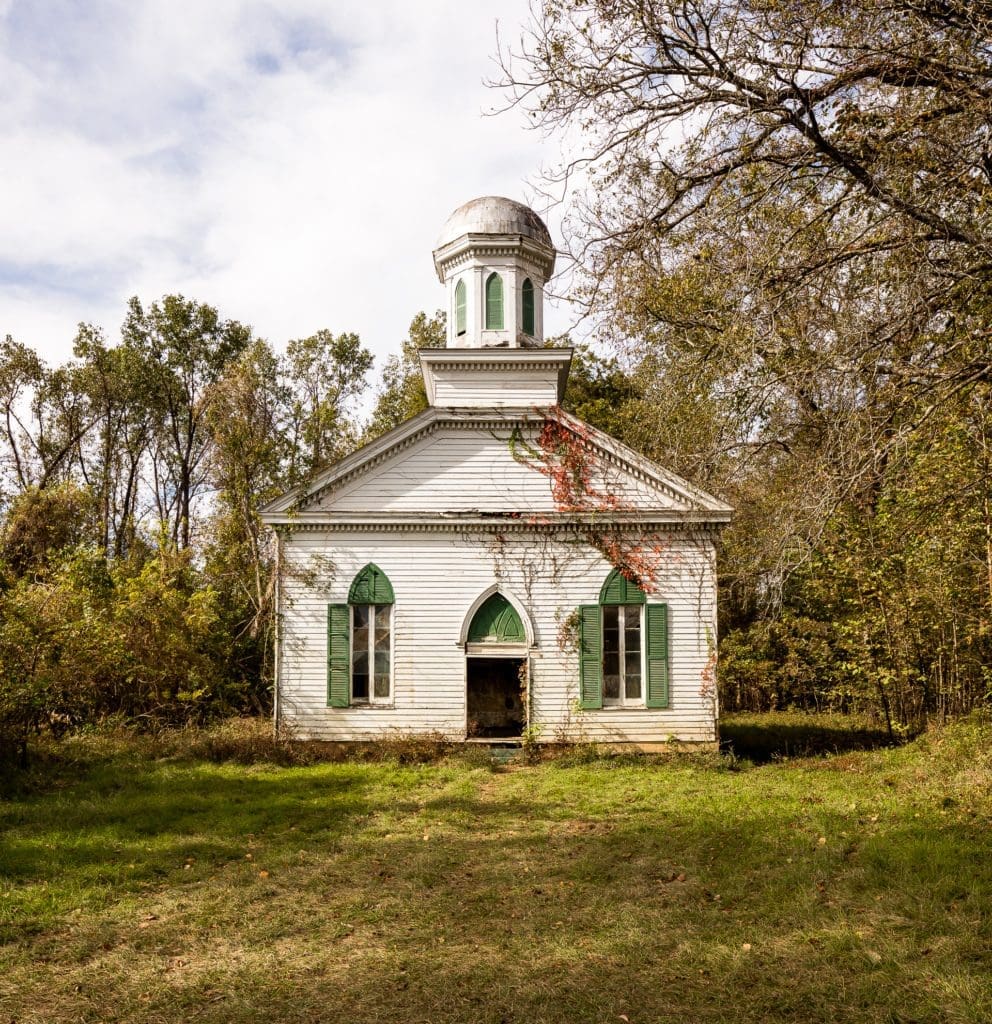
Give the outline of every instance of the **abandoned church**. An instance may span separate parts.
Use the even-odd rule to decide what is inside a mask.
[[[279,571],[275,714],[277,731],[287,737],[349,741],[419,733],[443,734],[453,740],[588,741],[652,749],[673,741],[711,744],[716,738],[716,538],[731,508],[561,409],[573,352],[543,346],[543,295],[557,258],[548,229],[533,210],[509,199],[490,197],[468,202],[449,217],[433,255],[438,277],[447,289],[447,347],[419,353],[429,408],[265,507],[261,517],[277,534]]]

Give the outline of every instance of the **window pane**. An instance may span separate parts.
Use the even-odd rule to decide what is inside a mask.
[[[352,700],[369,700],[369,628],[370,622],[369,605],[353,605],[352,610],[353,619],[352,642]]]
[[[639,605],[626,605],[624,609],[624,637],[625,659],[624,671],[625,685],[625,698],[632,699],[641,699],[641,645],[640,628],[641,610]]]
[[[390,647],[390,605],[379,605],[375,607],[375,648],[376,652],[384,651],[388,654]]]
[[[388,698],[390,694],[390,642],[391,638],[390,621],[390,605],[377,605],[375,609],[374,644],[374,697],[379,698]]]
[[[620,696],[620,645],[619,612],[618,606],[605,605],[602,609],[603,621],[603,694],[604,700],[618,700]]]

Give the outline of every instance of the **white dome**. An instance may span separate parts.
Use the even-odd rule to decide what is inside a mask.
[[[539,216],[528,206],[508,198],[491,196],[474,199],[462,205],[449,216],[441,232],[437,245],[438,250],[466,234],[516,235],[526,237],[553,250],[554,246],[548,229]]]

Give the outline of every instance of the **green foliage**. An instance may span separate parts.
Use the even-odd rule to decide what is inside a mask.
[[[108,561],[101,550],[91,547],[68,548],[43,571],[14,578],[0,594],[0,747],[25,756],[28,737],[46,727],[58,732],[115,716],[148,724],[200,720],[245,706],[256,681],[239,673],[224,629],[224,611],[218,595],[188,554],[163,546],[152,558]]]
[[[71,480],[45,489],[33,486],[20,493],[10,504],[0,532],[0,562],[8,573],[19,576],[45,568],[51,555],[87,542],[94,534],[97,518],[97,509],[92,493]]]
[[[381,383],[365,440],[372,440],[426,409],[427,404],[417,351],[422,348],[443,348],[446,343],[446,313],[438,309],[432,318],[423,312],[418,313],[411,322],[408,338],[402,342],[400,354],[389,357],[383,367]]]

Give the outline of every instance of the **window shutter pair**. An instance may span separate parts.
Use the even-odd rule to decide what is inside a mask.
[[[348,604],[332,604],[328,606],[327,625],[327,703],[330,708],[347,708],[350,702],[350,610]]]
[[[602,618],[600,605],[580,606],[579,654],[580,670],[580,706],[584,711],[603,708],[602,649]],[[649,708],[666,708],[669,704],[668,669],[668,609],[666,604],[647,604],[645,615],[645,636],[647,672],[645,706]]]

